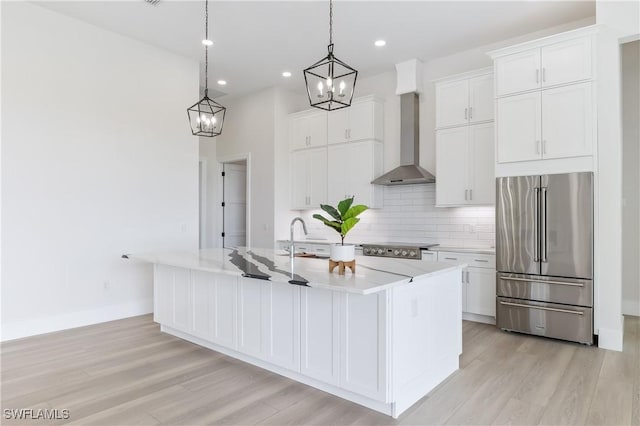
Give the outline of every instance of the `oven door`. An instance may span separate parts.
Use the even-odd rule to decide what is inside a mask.
[[[581,307],[524,300],[498,297],[496,309],[497,314],[496,318],[497,326],[504,330],[513,331],[588,344],[593,344],[593,315],[592,308]]]

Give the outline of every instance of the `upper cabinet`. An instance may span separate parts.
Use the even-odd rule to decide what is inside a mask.
[[[290,115],[290,143],[291,149],[301,149],[305,148],[323,146],[327,144],[327,112],[318,110],[308,110]]]
[[[365,97],[355,100],[350,107],[337,110],[328,113],[328,143],[331,144],[364,140],[375,140],[382,141],[384,136],[383,131],[383,103],[373,97]]]
[[[327,197],[327,147],[321,147],[312,149],[293,151],[291,155],[291,161],[292,165],[291,170],[292,174],[291,178],[292,188],[292,209],[306,209],[319,208],[320,203],[326,203]]]
[[[437,100],[436,115],[436,128],[443,128],[489,121],[493,120],[494,115],[493,90],[493,75],[490,69],[486,69],[470,74],[465,74],[436,82],[436,96]]]
[[[496,90],[496,96],[502,96],[531,90],[587,80],[592,78],[592,37],[580,37],[550,44],[545,46],[533,48],[495,58]]]
[[[494,163],[494,122],[493,75],[490,68],[471,72],[435,81],[436,101],[436,206],[443,207],[494,204]]]
[[[598,26],[591,26],[505,48],[489,53],[494,58],[496,117],[496,176],[512,175],[516,173],[561,173],[567,171],[593,171],[596,134],[596,92],[594,60],[596,53]]]

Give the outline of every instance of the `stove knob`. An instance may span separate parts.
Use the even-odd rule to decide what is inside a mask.
[[[411,257],[415,257],[416,255],[416,251],[412,250],[409,252],[409,256]]]
[[[382,255],[384,252],[384,250],[382,249],[377,249],[377,253],[378,255]]]
[[[407,255],[407,251],[405,250],[403,250],[401,254],[403,255],[401,256],[406,256]]]
[[[398,256],[400,254],[400,250],[396,250],[398,249],[394,250],[394,252],[393,252],[395,256]]]

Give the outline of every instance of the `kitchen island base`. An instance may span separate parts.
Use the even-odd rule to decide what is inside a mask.
[[[456,370],[462,349],[461,292],[461,268],[452,268],[412,279],[370,294],[364,294],[295,285],[284,282],[250,278],[226,272],[213,272],[155,263],[154,268],[154,318],[164,332],[260,367],[396,418]]]

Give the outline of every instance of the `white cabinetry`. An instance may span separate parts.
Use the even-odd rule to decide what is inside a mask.
[[[327,112],[316,110],[308,110],[297,113],[291,115],[289,123],[290,127],[290,143],[291,149],[299,149],[326,145],[327,141]]]
[[[331,145],[328,148],[328,202],[333,205],[348,197],[355,196],[356,204],[364,204],[372,208],[382,207],[382,186],[372,185],[371,181],[382,173],[383,155],[383,148],[381,143],[373,140],[352,143]]]
[[[236,347],[236,290],[237,280],[236,276],[214,274],[201,271],[191,271],[191,287],[193,311],[192,315],[193,321],[192,334],[222,345],[234,348]]]
[[[436,131],[436,159],[438,178],[436,182],[436,206],[482,205],[490,205],[495,202],[494,153],[493,122],[475,125],[458,127]]]
[[[464,253],[441,251],[438,254],[438,261],[447,263],[466,264],[468,266],[462,270],[462,304],[463,318],[465,319],[484,322],[495,323],[496,278],[495,261],[495,255],[486,254]]]
[[[490,69],[464,74],[436,82],[436,128],[444,128],[493,120],[494,113],[493,100],[493,76]]]
[[[596,109],[595,104],[595,69],[594,64],[597,30],[595,26],[576,30],[502,49],[489,53],[494,60],[496,94],[496,175],[561,173],[571,171],[593,171],[594,166],[595,122]]]
[[[495,61],[496,85],[496,95],[500,96],[563,84],[592,79],[592,37],[580,37],[558,42],[550,42],[546,45],[498,57]]]
[[[299,130],[314,127],[309,123],[316,123],[319,128],[321,119],[314,111],[306,111],[291,115],[291,174],[292,196],[291,208],[295,210],[317,209],[321,203],[335,203],[347,197],[354,196],[359,204],[365,204],[372,208],[382,208],[382,188],[371,184],[372,180],[383,173],[383,152],[381,140],[383,139],[383,104],[374,96],[356,99],[351,107],[329,112],[327,133],[327,114],[322,112],[325,122],[324,136],[321,131]],[[304,135],[311,134],[311,139]],[[320,142],[319,137],[325,138]]]
[[[328,144],[365,140],[383,140],[383,103],[372,97],[364,97],[354,101],[350,107],[333,111],[328,114]]]
[[[327,147],[322,148],[318,148],[293,151],[291,155],[292,171],[292,209],[304,209],[319,208],[320,203],[326,203],[327,197]]]

